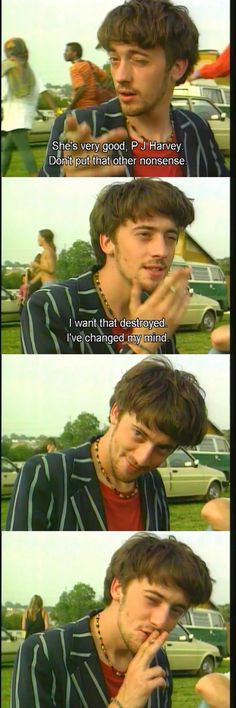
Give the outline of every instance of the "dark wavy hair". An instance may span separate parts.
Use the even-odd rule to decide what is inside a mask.
[[[187,59],[188,66],[184,74],[175,84],[181,84],[192,71],[194,65],[198,59],[198,47],[199,33],[194,23],[191,19],[187,7],[180,5],[175,5],[167,0],[126,0],[123,4],[111,10],[105,18],[97,33],[99,46],[110,52],[112,42],[132,44],[136,44],[144,49],[160,47],[164,50],[169,69],[179,59]]]
[[[152,217],[158,213],[164,214],[172,218],[179,232],[194,220],[194,208],[192,203],[179,188],[163,180],[147,178],[140,178],[124,182],[110,184],[102,189],[97,198],[89,217],[91,241],[97,262],[101,267],[106,261],[106,256],[100,247],[100,234],[105,233],[114,243],[116,238],[116,230],[129,219],[136,223],[139,219]]]
[[[185,594],[189,602],[189,606],[195,606],[208,602],[211,595],[214,581],[210,576],[206,563],[187,545],[173,538],[161,539],[153,533],[137,533],[130,538],[114,553],[107,569],[104,584],[104,605],[109,605],[112,600],[110,591],[112,580],[116,577],[120,582],[124,593],[132,580],[147,578],[150,583],[160,583],[169,587],[175,586],[181,589]]]

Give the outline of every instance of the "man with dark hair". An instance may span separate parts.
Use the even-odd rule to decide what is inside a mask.
[[[106,574],[104,589],[105,608],[96,610],[78,621],[35,635],[24,642],[18,654],[13,675],[11,708],[51,708],[55,706],[62,708],[104,708],[104,704],[110,708],[143,708],[150,704],[154,708],[171,708],[172,681],[167,657],[163,647],[169,633],[189,607],[208,602],[212,591],[212,580],[205,562],[186,545],[174,539],[161,539],[153,534],[135,534],[116,551],[112,558]]]
[[[22,340],[24,353],[88,354],[97,353],[176,353],[174,333],[181,321],[189,301],[188,284],[189,268],[181,268],[168,275],[179,234],[195,217],[192,203],[181,190],[167,182],[145,178],[141,179],[109,184],[98,196],[90,217],[90,233],[98,265],[87,273],[49,287],[45,287],[30,298],[22,313]]]
[[[190,446],[200,443],[206,431],[207,415],[203,392],[194,376],[184,371],[175,370],[166,357],[152,357],[144,359],[126,372],[116,386],[110,401],[109,429],[102,436],[94,438],[76,448],[45,455],[36,455],[25,463],[14,487],[7,518],[7,530],[60,531],[76,530],[80,531],[169,530],[169,516],[165,490],[160,473],[156,469],[179,445]]]
[[[71,109],[78,108],[82,109],[93,106],[97,103],[97,90],[96,81],[101,82],[107,81],[107,74],[95,64],[91,62],[82,59],[83,50],[80,44],[75,42],[71,42],[66,45],[64,56],[65,61],[71,62],[70,72],[73,94],[72,100],[69,107]]]
[[[174,87],[184,82],[193,69],[198,57],[198,31],[184,6],[172,4],[169,0],[128,0],[109,12],[98,31],[98,45],[108,52],[111,65],[111,73],[117,97],[90,110],[74,111],[72,115],[64,113],[56,120],[50,138],[45,162],[39,176],[110,176],[114,175],[179,177],[186,176],[224,176],[228,174],[224,162],[209,125],[193,112],[174,108],[171,104]]]

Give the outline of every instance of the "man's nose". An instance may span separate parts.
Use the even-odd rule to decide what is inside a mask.
[[[161,603],[161,604],[154,608],[153,609],[151,616],[151,623],[155,628],[163,630],[166,629],[168,632],[168,625],[170,608],[168,603],[164,602]]]
[[[148,441],[142,444],[135,452],[135,459],[137,464],[141,467],[156,467],[162,461],[163,457],[162,452],[158,453],[152,444]]]
[[[113,77],[117,85],[118,84],[123,84],[128,83],[131,81],[132,75],[132,69],[130,64],[131,63],[122,58],[116,66],[112,66],[112,71]]]
[[[168,242],[167,241],[162,233],[157,233],[150,242],[150,254],[152,257],[156,256],[164,258],[168,256],[169,252]]]

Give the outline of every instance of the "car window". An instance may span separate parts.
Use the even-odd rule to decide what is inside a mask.
[[[1,632],[1,640],[5,640],[10,638],[7,632],[2,627]]]
[[[209,266],[209,268],[212,278],[212,280],[217,281],[224,281],[225,279],[224,275],[220,268],[216,266]]]
[[[192,265],[191,267],[192,273],[192,279],[198,281],[209,281],[210,279],[210,275],[208,271],[208,268],[203,266],[196,266]]]
[[[212,626],[217,627],[224,627],[225,625],[224,621],[220,614],[217,612],[211,612],[210,614],[212,622]]]
[[[192,101],[192,108],[193,112],[197,113],[200,117],[206,120],[210,120],[212,116],[217,114],[220,120],[220,117],[221,113],[215,105],[214,106],[206,101],[199,99],[191,99]]]
[[[202,87],[201,88],[201,95],[206,98],[210,99],[213,103],[223,103],[222,92],[220,88]]]
[[[215,448],[214,439],[212,438],[204,438],[198,446],[199,451],[215,452]]]
[[[216,444],[217,450],[220,452],[229,452],[229,446],[227,441],[223,438],[219,438],[218,440],[217,438]]]
[[[11,472],[16,470],[14,469],[16,469],[14,465],[11,461],[7,460],[2,460],[1,463],[2,472]]]
[[[211,626],[210,624],[210,620],[209,616],[207,612],[200,612],[196,610],[193,610],[193,618],[195,626],[202,626],[207,627]]]
[[[7,293],[8,292],[2,289],[1,292],[1,298],[2,300],[7,299],[11,298],[9,297],[11,296]]]
[[[178,625],[174,627],[169,634],[168,639],[169,640],[173,640],[171,641],[177,640],[180,638],[178,637],[185,635],[187,640],[188,638],[188,634],[184,628]]]
[[[194,464],[192,459],[184,450],[180,449],[181,450],[176,450],[173,454],[169,456],[168,461],[169,466],[183,467],[184,466],[186,462],[191,462],[191,466],[192,465]]]

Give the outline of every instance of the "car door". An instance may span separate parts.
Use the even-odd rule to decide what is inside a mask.
[[[206,492],[207,486],[206,474],[204,472],[204,468],[196,464],[194,458],[181,448],[172,453],[167,459],[167,468],[170,474],[170,486],[169,497],[186,497],[202,495]]]
[[[173,671],[192,671],[197,670],[201,663],[201,653],[195,639],[190,640],[188,632],[184,629],[177,625],[170,633],[167,640],[164,644],[170,665],[170,669]]]
[[[214,134],[217,143],[220,149],[225,154],[229,154],[230,144],[230,122],[228,118],[222,119],[221,116],[222,114],[220,110],[212,103],[209,100],[200,98],[193,98],[191,97],[190,101],[192,111],[208,122]]]

